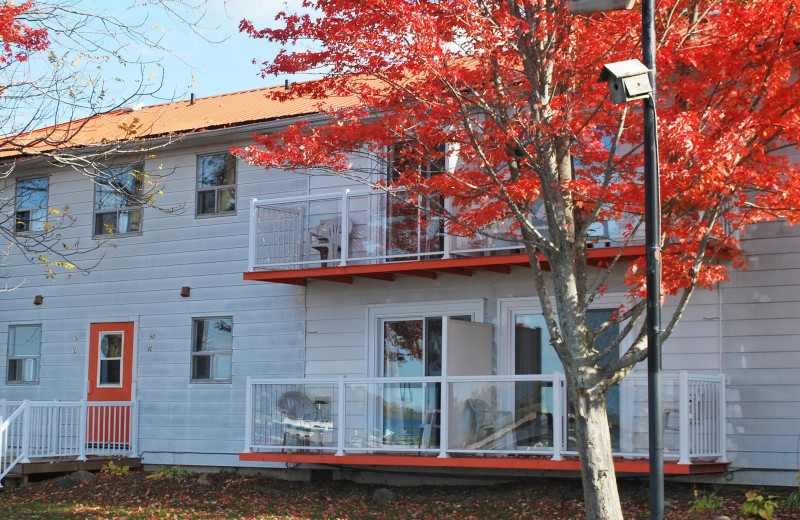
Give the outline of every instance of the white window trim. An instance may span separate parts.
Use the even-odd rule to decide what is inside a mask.
[[[235,158],[234,184],[230,185],[223,185],[204,188],[199,188],[199,168],[200,158],[205,157],[219,155],[233,155],[228,151],[217,151],[219,152],[199,153],[195,155],[195,184],[194,188],[195,198],[195,219],[201,219],[236,215],[239,206],[238,201],[239,167],[239,159]],[[234,209],[230,211],[216,211],[209,213],[199,213],[199,195],[201,191],[215,191],[215,209],[219,201],[217,192],[222,189],[234,189]]]
[[[191,318],[191,343],[190,347],[189,380],[191,384],[230,384],[232,380],[233,365],[234,337],[233,332],[234,322],[232,314],[223,316],[199,316]],[[210,371],[213,372],[213,357],[216,355],[212,353],[207,354],[195,352],[196,340],[195,333],[196,329],[195,322],[201,320],[205,321],[217,319],[229,319],[231,322],[231,348],[227,351],[218,351],[221,352],[229,352],[229,356],[231,360],[231,369],[227,378],[223,379],[222,378],[216,379],[210,376],[208,379],[197,379],[193,377],[194,371],[194,359],[198,356],[204,356],[212,358],[211,361]]]
[[[125,332],[121,330],[100,331],[97,340],[97,359],[96,388],[124,388],[124,377],[125,369],[124,365],[125,355]],[[120,362],[120,380],[118,384],[101,384],[101,374],[102,364],[101,351],[100,353],[102,337],[111,334],[118,334],[122,336],[121,343],[121,349],[119,358]],[[116,357],[114,358],[105,358],[108,359],[117,359]]]
[[[11,385],[38,385],[40,381],[42,352],[42,335],[43,331],[41,323],[13,323],[8,326],[7,336],[5,378],[6,384]],[[20,328],[22,327],[39,327],[39,351],[37,356],[11,356],[10,350],[11,346],[11,337],[10,328]],[[8,367],[11,359],[33,359],[37,359],[37,363],[36,376],[35,380],[30,381],[20,380],[9,380],[8,375]]]
[[[17,233],[30,234],[45,233],[47,230],[47,224],[49,219],[50,209],[50,175],[45,174],[41,175],[33,175],[16,178],[14,181],[14,212],[13,231]],[[33,206],[19,207],[18,196],[19,183],[38,179],[47,179],[47,187],[46,204],[44,208],[40,208],[39,206]],[[44,209],[46,212],[44,222],[45,229],[41,230],[31,230],[29,229],[21,231],[16,231],[17,223],[16,215],[20,211],[32,211],[36,209]]]
[[[498,331],[497,356],[498,364],[497,368],[498,374],[513,374],[515,365],[514,350],[512,342],[515,316],[519,314],[542,314],[542,307],[539,299],[535,297],[522,297],[518,298],[510,298],[498,299]],[[592,302],[591,309],[616,309],[629,302],[623,293],[609,293]],[[619,348],[620,353],[625,352],[632,344],[632,334],[628,334],[621,342]],[[551,304],[555,309],[555,302],[551,300]]]
[[[97,207],[97,191],[99,185],[108,185],[105,183],[95,181],[93,190],[92,221],[91,226],[93,238],[136,236],[140,236],[143,230],[144,214],[144,204],[126,206],[120,206],[113,208],[108,208],[104,210]],[[139,231],[121,232],[117,231],[113,233],[97,233],[96,224],[98,215],[116,213],[117,217],[117,224],[118,226],[120,212],[138,210],[140,214]],[[145,169],[145,162],[137,162],[120,168],[129,168],[132,170],[137,170],[144,173]],[[144,182],[142,182],[142,191],[139,195],[144,196]]]
[[[378,355],[381,350],[381,328],[378,324],[383,320],[413,319],[414,318],[458,316],[469,315],[476,322],[483,322],[485,314],[485,299],[459,300],[432,302],[415,302],[391,304],[380,304],[367,306],[366,315],[367,324],[366,339],[366,362],[365,373],[370,377],[380,377],[383,357]]]

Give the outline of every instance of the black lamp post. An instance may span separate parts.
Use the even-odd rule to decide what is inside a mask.
[[[654,0],[642,0],[642,51],[643,63],[633,60],[606,65],[599,80],[608,81],[614,103],[643,99],[644,121],[644,176],[647,307],[648,371],[649,460],[650,498],[651,520],[664,520],[663,403],[662,405],[661,357],[661,212],[656,107],[656,90],[655,4]],[[632,8],[633,0],[568,0],[569,9],[574,13],[580,14]],[[645,76],[649,81],[649,89],[646,85]]]

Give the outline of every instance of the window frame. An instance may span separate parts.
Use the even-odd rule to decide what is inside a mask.
[[[137,187],[134,196],[143,200],[144,194],[144,179],[137,179],[133,172],[144,174],[144,162],[139,162],[124,166],[106,168],[100,172],[100,176],[93,180],[95,185],[93,206],[92,235],[97,238],[109,237],[132,236],[141,235],[143,227],[144,207],[143,203],[105,208],[99,208],[98,193],[103,187],[109,187],[108,179],[123,175],[131,175]],[[131,212],[138,211],[139,215],[138,229],[120,232],[119,228],[120,214],[125,211]],[[98,216],[115,214],[116,224],[113,232],[98,232]],[[110,172],[113,177],[104,178]],[[111,188],[111,192],[120,193],[115,189]]]
[[[6,383],[10,385],[35,385],[39,384],[41,363],[42,337],[42,324],[13,324],[8,326],[6,366]],[[12,330],[14,330],[13,336],[16,340],[16,329],[21,328],[37,328],[39,333],[38,338],[38,347],[36,355],[22,355],[12,354],[12,345],[16,345],[16,342],[12,343]],[[23,361],[23,379],[11,379],[10,368],[13,361]],[[35,378],[30,380],[24,380],[24,374],[25,370],[24,367],[25,361],[30,359],[35,360]]]
[[[15,190],[14,213],[15,219],[13,229],[15,233],[43,233],[47,231],[49,210],[49,175],[42,175],[40,176],[35,176],[19,178],[15,180]],[[21,205],[20,196],[20,186],[24,183],[38,180],[45,180],[45,203],[44,207],[39,205],[35,206]],[[34,221],[31,217],[31,213],[37,210],[44,210],[44,216],[43,220],[35,219]],[[41,222],[42,229],[30,229],[30,224],[32,221]],[[19,216],[23,211],[28,213],[27,219],[23,220]],[[21,222],[25,222],[25,226],[20,228]]]
[[[234,323],[233,316],[205,316],[203,317],[193,317],[191,323],[191,345],[190,354],[191,358],[190,363],[190,382],[200,384],[221,384],[230,383],[232,379],[233,329]],[[198,349],[197,322],[211,322],[216,320],[229,320],[231,329],[230,334],[230,349],[215,351],[203,351]],[[225,356],[229,357],[229,370],[226,378],[215,378],[213,374],[214,358]],[[195,360],[202,357],[209,358],[209,378],[199,378],[195,377]]]
[[[229,152],[224,152],[220,152],[196,154],[195,197],[195,218],[211,218],[215,217],[236,215],[237,209],[236,197],[238,178],[238,161],[237,157]],[[201,159],[214,156],[225,156],[227,165],[227,161],[231,161],[233,166],[233,184],[224,184],[200,187]],[[219,207],[220,199],[220,192],[224,190],[232,190],[233,210],[228,210],[220,211]],[[208,193],[213,191],[214,197],[214,211],[208,212],[201,212],[202,206],[200,202],[200,198],[201,193]]]
[[[367,331],[368,339],[366,347],[367,373],[370,377],[383,377],[384,349],[383,337],[384,323],[388,321],[397,321],[422,319],[424,323],[426,318],[445,318],[469,316],[471,321],[478,323],[482,322],[485,314],[485,300],[469,300],[439,301],[437,302],[416,302],[372,305],[367,308]],[[446,356],[446,341],[442,341],[442,355]],[[442,362],[443,371],[446,357],[443,357]]]

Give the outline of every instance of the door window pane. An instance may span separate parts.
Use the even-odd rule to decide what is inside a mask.
[[[98,361],[98,386],[107,386],[118,387],[122,385],[121,375],[123,347],[123,334],[118,332],[111,333],[102,333],[100,336]]]

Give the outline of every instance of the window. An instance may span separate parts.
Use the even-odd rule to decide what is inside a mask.
[[[100,345],[98,361],[98,387],[122,387],[121,369],[123,358],[123,333],[119,332],[105,332],[100,334]]]
[[[230,154],[224,153],[209,155],[199,156],[197,160],[197,215],[211,215],[235,212],[236,164],[236,157]]]
[[[9,327],[8,352],[8,370],[7,379],[9,383],[38,383],[41,345],[41,325],[18,325]]]
[[[441,197],[431,196],[420,199],[417,203],[398,197],[389,197],[387,201],[387,233],[386,240],[387,254],[394,255],[409,253],[438,253],[444,250],[444,220],[441,215],[445,200]],[[422,157],[421,152],[409,143],[399,143],[394,146],[387,167],[387,184],[392,185],[412,175],[418,175],[423,179],[428,179],[445,172],[445,144],[437,146],[432,152],[431,157]]]
[[[141,231],[143,192],[143,165],[139,164],[130,166],[108,169],[98,173],[95,190],[94,235],[116,235],[137,232]]]
[[[218,318],[198,318],[193,321],[192,372],[191,377],[193,381],[230,381],[231,375],[232,331],[232,317],[220,317]]]
[[[16,183],[16,219],[15,230],[18,232],[31,232],[45,231],[47,226],[48,204],[48,177],[41,177],[39,178],[19,179]]]

